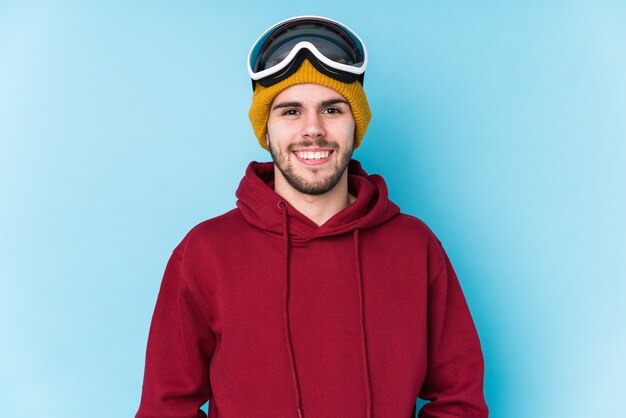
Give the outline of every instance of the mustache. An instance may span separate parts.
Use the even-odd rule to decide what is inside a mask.
[[[338,148],[338,144],[336,142],[332,142],[322,138],[314,140],[308,140],[302,141],[296,144],[290,144],[288,147],[289,151],[293,151],[293,149],[309,147],[315,146],[321,148],[331,148],[334,150]]]

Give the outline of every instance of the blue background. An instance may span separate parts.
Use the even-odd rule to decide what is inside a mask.
[[[385,176],[392,198],[404,211],[424,219],[443,242],[458,273],[481,338],[486,361],[486,397],[494,418],[624,417],[626,381],[625,237],[626,145],[626,5],[619,1],[532,1],[484,1],[356,2],[255,2],[2,1],[0,5],[0,416],[127,417],[135,413],[139,401],[147,331],[163,270],[172,249],[193,225],[234,207],[234,192],[249,160],[267,160],[269,155],[256,144],[246,115],[252,92],[245,65],[248,49],[259,34],[275,22],[294,15],[317,14],[332,17],[355,29],[367,43],[371,60],[364,84],[374,116],[363,145],[355,154],[367,170]]]

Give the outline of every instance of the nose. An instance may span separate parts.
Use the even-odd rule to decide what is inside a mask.
[[[309,112],[304,119],[304,123],[302,129],[302,136],[311,139],[321,138],[325,137],[325,130],[323,122],[321,115],[317,112]]]

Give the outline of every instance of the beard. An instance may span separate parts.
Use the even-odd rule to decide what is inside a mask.
[[[310,169],[314,179],[308,180],[295,172],[291,159],[293,155],[292,152],[296,147],[309,147],[313,145],[322,148],[332,148],[333,154],[338,152],[338,144],[323,139],[319,139],[315,141],[304,141],[298,144],[293,144],[287,147],[287,155],[274,148],[270,140],[268,141],[271,155],[274,163],[290,186],[301,193],[311,195],[319,195],[324,194],[332,190],[337,184],[346,170],[351,159],[353,151],[353,147],[349,147],[337,158],[337,162],[331,174],[325,177],[323,177],[319,174],[320,170],[315,168]]]

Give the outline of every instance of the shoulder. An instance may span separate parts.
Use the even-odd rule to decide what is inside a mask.
[[[423,234],[432,234],[432,231],[428,225],[424,221],[419,218],[415,216],[404,213],[399,213],[393,220],[401,226],[410,228],[413,230],[419,232]]]
[[[400,213],[387,223],[387,228],[390,228],[394,234],[401,236],[413,237],[415,239],[426,242],[426,243],[440,245],[440,242],[430,227],[418,217],[403,213]]]
[[[206,220],[201,222],[192,228],[187,235],[189,237],[211,233],[219,233],[224,232],[241,223],[243,219],[240,213],[239,209],[235,208],[221,215]]]
[[[211,243],[217,243],[222,242],[234,234],[237,234],[246,224],[241,215],[239,209],[235,208],[219,216],[205,220],[196,225],[186,234],[182,240],[174,250],[174,254],[182,255],[192,248],[209,245]]]
[[[380,242],[384,242],[386,247],[391,248],[399,254],[412,254],[413,258],[426,266],[429,272],[429,277],[436,275],[442,268],[445,258],[445,251],[440,241],[430,227],[423,221],[417,217],[408,214],[400,213],[384,225],[385,232],[383,236],[379,236]]]

